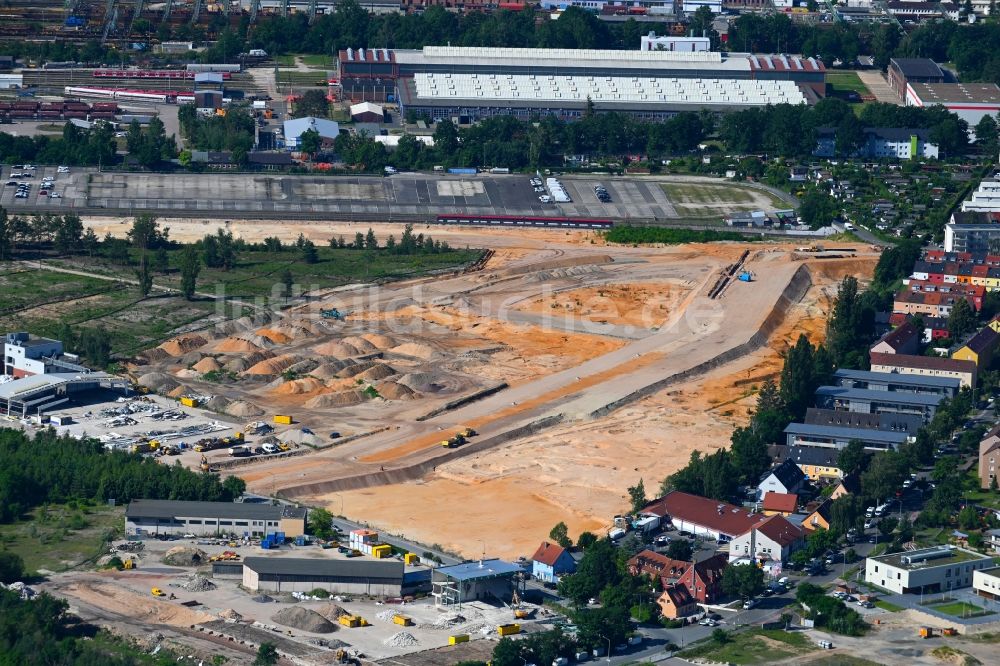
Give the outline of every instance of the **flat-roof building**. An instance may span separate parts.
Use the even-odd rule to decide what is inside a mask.
[[[889,412],[871,413],[856,412],[839,409],[816,408],[808,408],[803,423],[810,424],[895,432],[904,432],[913,436],[925,424],[922,415]]]
[[[256,557],[247,557],[243,563],[243,586],[254,592],[309,592],[319,587],[333,594],[349,594],[391,597],[399,597],[403,591],[404,564],[397,560],[373,560],[361,558],[344,559],[326,558]]]
[[[869,583],[898,594],[921,594],[936,593],[971,586],[973,582],[973,572],[994,568],[992,558],[969,550],[948,545],[932,547],[867,558],[865,566],[865,580]]]
[[[878,372],[894,372],[919,376],[942,377],[959,379],[962,386],[972,388],[976,386],[978,369],[974,362],[947,358],[912,355],[896,354],[870,353],[871,371]]]
[[[960,381],[954,378],[906,375],[898,373],[875,372],[850,369],[838,369],[834,373],[833,378],[834,384],[847,388],[865,389],[873,391],[906,392],[941,395],[950,398],[958,394],[961,386]]]
[[[972,584],[973,590],[976,594],[984,598],[995,601],[1000,601],[1000,567],[974,570]]]
[[[841,410],[871,414],[887,413],[896,414],[918,414],[927,422],[932,418],[938,405],[945,396],[921,393],[883,391],[835,386],[821,386],[815,391],[817,407],[828,409]]]
[[[642,509],[641,513],[656,515],[668,520],[676,529],[715,539],[729,540],[747,531],[761,516],[741,507],[712,499],[678,491],[672,491],[666,495],[649,503]]]
[[[792,423],[785,428],[786,444],[790,447],[823,447],[835,449],[844,449],[851,440],[860,440],[868,450],[894,450],[909,439],[909,435],[905,432],[893,432],[856,428],[799,423]]]
[[[933,60],[925,58],[891,58],[887,70],[887,77],[890,87],[894,90],[901,101],[906,99],[907,83],[943,83],[947,80],[945,73]]]
[[[126,508],[126,535],[131,536],[181,535],[189,533],[199,536],[231,535],[253,537],[282,531],[288,539],[304,535],[307,511],[304,507],[284,505],[226,502],[211,502],[141,499],[132,501]]]
[[[942,106],[967,122],[971,129],[986,115],[996,116],[1000,109],[1000,87],[993,83],[908,83],[905,102],[907,106],[929,107],[936,105]]]
[[[437,606],[456,605],[477,600],[508,601],[511,597],[519,578],[525,571],[521,566],[497,559],[481,559],[460,564],[435,568],[432,573],[432,595]]]

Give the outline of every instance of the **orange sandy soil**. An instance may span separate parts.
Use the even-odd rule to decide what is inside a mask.
[[[838,282],[847,273],[867,277],[874,266],[874,258],[812,262],[814,285],[801,302],[792,307],[769,346],[688,383],[670,388],[595,421],[570,423],[503,447],[443,465],[425,479],[417,482],[335,494],[316,498],[334,512],[365,520],[391,533],[402,533],[421,542],[437,543],[471,558],[482,553],[484,539],[488,554],[506,557],[529,556],[555,523],[565,521],[574,537],[584,530],[603,531],[613,515],[627,509],[626,488],[643,479],[649,497],[655,497],[661,480],[684,465],[695,449],[707,453],[728,445],[733,427],[746,424],[759,386],[768,378],[777,380],[784,352],[801,333],[815,342],[823,340],[826,320]]]
[[[550,294],[530,299],[519,304],[513,309],[558,317],[569,315],[590,321],[647,328],[661,326],[673,311],[677,309],[689,290],[672,284],[634,283],[625,285],[615,284],[584,288]]]

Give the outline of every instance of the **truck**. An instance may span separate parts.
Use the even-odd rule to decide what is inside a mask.
[[[250,49],[247,54],[252,57],[267,57],[268,53],[263,49]]]
[[[235,457],[246,457],[252,455],[252,450],[249,446],[245,445],[239,445],[228,448],[229,455]]]
[[[638,516],[636,520],[632,523],[634,529],[641,533],[652,533],[659,527],[660,521],[660,517],[653,515],[655,516]]]

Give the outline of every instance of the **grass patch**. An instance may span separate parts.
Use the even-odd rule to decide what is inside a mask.
[[[871,95],[870,91],[867,87],[861,80],[857,73],[853,71],[828,71],[826,74],[826,82],[831,85],[835,92],[843,92],[852,91],[862,95]]]
[[[332,56],[321,54],[306,54],[301,56],[301,58],[304,64],[309,67],[323,69],[329,69],[333,67]]]
[[[16,523],[0,525],[0,548],[20,555],[24,561],[26,570],[59,572],[79,566],[94,559],[102,553],[107,539],[124,532],[124,508],[101,505],[96,507],[63,505],[51,506],[36,509]]]
[[[609,231],[605,233],[604,237],[608,242],[626,244],[648,244],[652,243],[677,244],[698,242],[731,241],[749,242],[754,240],[753,236],[730,231],[698,230],[658,227],[647,227],[615,226]]]
[[[877,662],[849,655],[831,655],[814,659],[809,662],[810,666],[883,666]]]
[[[674,183],[662,183],[661,187],[674,206],[679,216],[694,218],[708,218],[719,217],[730,212],[758,210],[763,208],[782,209],[792,206],[768,191],[736,184]]]
[[[983,608],[974,604],[964,601],[954,601],[942,604],[928,606],[931,608],[940,612],[959,617],[972,617],[990,615],[994,613],[987,611]]]
[[[275,55],[273,59],[279,67],[295,67],[295,54],[283,54],[281,55]]]
[[[905,610],[905,608],[901,606],[894,604],[890,602],[879,599],[879,600],[874,601],[875,606],[889,612],[899,612]]]
[[[284,85],[305,86],[309,85],[320,86],[325,86],[327,81],[325,71],[321,71],[313,70],[309,71],[289,70],[279,70],[276,77],[276,83],[279,85]]]
[[[818,648],[803,634],[774,630],[753,629],[744,632],[728,634],[730,640],[723,644],[709,641],[682,652],[677,656],[684,658],[702,658],[710,660],[735,664],[751,664],[770,663],[813,652]]]
[[[976,666],[982,663],[974,657],[962,651],[950,646],[941,646],[934,649],[931,653],[933,656],[943,661],[947,661],[965,666]]]

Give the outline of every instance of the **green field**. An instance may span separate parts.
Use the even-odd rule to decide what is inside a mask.
[[[679,653],[678,656],[685,659],[697,657],[713,661],[735,664],[766,664],[813,652],[818,648],[803,634],[774,630],[753,629],[748,631],[728,634],[729,641],[721,645],[711,640]]]
[[[296,67],[296,58],[301,59],[303,64],[310,68],[321,69],[331,69],[333,66],[333,61],[331,56],[320,54],[283,54],[274,57],[274,61],[279,67],[288,68],[292,68]]]
[[[861,80],[857,73],[853,71],[843,71],[829,70],[826,74],[826,82],[833,88],[835,93],[840,92],[854,91],[860,95],[871,95],[870,91],[867,87]]]
[[[889,612],[898,612],[904,610],[904,608],[895,604],[882,600],[876,600],[874,603],[876,607],[880,608]]]
[[[284,70],[279,69],[276,78],[277,85],[292,86],[325,86],[327,80],[325,71],[315,70],[310,71]]]
[[[971,617],[989,615],[993,613],[981,607],[971,603],[963,601],[956,601],[943,604],[928,606],[931,608],[940,612],[959,617]]]
[[[0,548],[20,555],[24,561],[26,570],[58,572],[92,561],[106,551],[105,544],[109,539],[122,535],[124,528],[124,509],[120,507],[113,508],[101,505],[96,507],[82,506],[78,508],[51,505],[34,510],[25,520],[10,524],[0,524]]]
[[[791,208],[791,205],[768,191],[736,184],[676,183],[662,183],[661,187],[674,206],[679,217],[696,219],[707,218],[720,218],[730,212]]]

